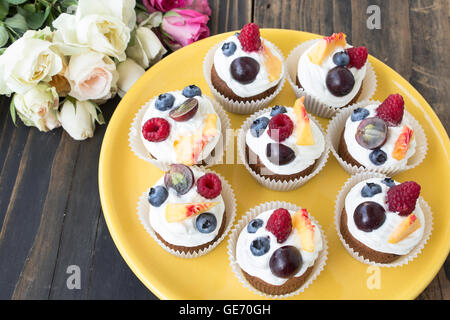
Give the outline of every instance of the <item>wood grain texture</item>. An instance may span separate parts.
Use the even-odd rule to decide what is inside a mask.
[[[20,121],[16,128],[9,117],[9,98],[2,96],[0,100],[0,299],[157,299],[135,276],[123,260],[112,241],[101,210],[97,182],[98,159],[106,126],[98,126],[94,138],[81,142],[73,141],[61,128],[49,133],[40,133],[34,128],[25,127]],[[286,0],[274,1],[264,0],[210,0],[212,15],[208,24],[212,35],[238,29],[252,20],[262,27],[296,29],[326,35],[336,31],[346,32],[349,42],[367,46],[372,54],[393,68],[414,85],[432,106],[448,131],[450,126],[450,113],[448,109],[450,78],[448,67],[450,63],[449,15],[450,9],[448,0]],[[418,299],[450,299],[449,260]],[[382,30],[366,29],[367,7],[374,4],[381,8]],[[81,268],[81,289],[69,290],[66,285],[67,269],[72,264]],[[109,120],[120,99],[116,98],[102,106],[105,118]]]

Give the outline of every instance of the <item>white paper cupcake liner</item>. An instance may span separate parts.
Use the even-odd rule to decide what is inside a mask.
[[[385,178],[386,175],[370,172],[363,173],[359,173],[350,177],[346,182],[338,194],[335,205],[335,225],[338,236],[346,250],[352,257],[365,264],[383,267],[396,267],[408,264],[411,261],[419,255],[430,237],[433,227],[433,221],[431,208],[425,200],[420,196],[418,203],[424,213],[425,219],[425,227],[423,237],[419,242],[408,254],[400,256],[398,259],[390,263],[379,263],[371,261],[360,255],[349,246],[343,237],[340,230],[340,222],[342,210],[345,206],[345,199],[350,190],[358,183],[371,178]]]
[[[178,257],[185,258],[195,258],[206,254],[213,250],[227,235],[230,231],[233,225],[236,215],[236,202],[234,193],[232,188],[226,179],[216,172],[206,169],[197,169],[205,173],[214,173],[219,176],[222,183],[222,191],[221,193],[225,206],[226,225],[223,234],[213,243],[204,249],[193,252],[183,252],[170,248],[166,245],[156,236],[155,232],[150,223],[149,216],[150,205],[148,202],[148,193],[150,188],[141,195],[137,204],[137,213],[140,220],[145,229],[156,242],[167,252]]]
[[[330,118],[334,116],[338,111],[347,108],[345,107],[335,107],[327,105],[321,98],[306,92],[303,88],[299,88],[296,83],[296,79],[299,59],[302,54],[315,43],[320,39],[314,39],[302,43],[291,51],[286,59],[287,73],[287,78],[297,98],[305,95],[305,107],[309,112],[321,117]],[[361,92],[358,101],[369,100],[375,93],[377,85],[376,75],[372,65],[368,61],[367,64],[366,74],[364,78]]]
[[[214,63],[214,55],[217,49],[219,49],[223,42],[216,45],[209,50],[203,61],[203,70],[205,79],[214,97],[227,111],[238,114],[250,114],[260,109],[264,108],[279,94],[283,87],[286,79],[286,65],[284,61],[284,56],[278,48],[272,43],[264,39],[264,41],[270,43],[283,59],[283,74],[275,92],[266,98],[252,101],[242,102],[237,101],[227,98],[218,91],[215,88],[212,84],[211,77],[211,70]]]
[[[242,162],[246,168],[253,177],[256,180],[263,186],[269,189],[277,191],[286,191],[293,190],[300,187],[319,173],[325,165],[329,156],[329,144],[324,131],[319,122],[311,115],[309,115],[310,119],[318,126],[325,138],[325,150],[315,163],[313,171],[309,175],[289,181],[280,181],[259,175],[251,169],[246,160],[246,134],[254,120],[265,113],[270,112],[271,108],[270,107],[258,111],[249,117],[247,119],[243,124],[239,132],[237,144],[238,152]]]
[[[404,117],[411,126],[414,131],[414,136],[416,140],[416,146],[414,155],[409,158],[406,166],[395,166],[375,168],[367,168],[355,166],[345,161],[339,156],[338,151],[340,141],[342,133],[345,127],[345,123],[347,119],[356,108],[363,107],[373,104],[381,104],[381,102],[369,100],[357,103],[339,112],[329,123],[327,130],[327,139],[329,143],[331,151],[343,169],[351,175],[361,172],[378,172],[392,177],[403,171],[411,169],[419,165],[424,159],[426,155],[428,147],[425,133],[423,129],[416,119],[411,114],[405,110]]]
[[[311,220],[316,224],[320,231],[322,238],[323,247],[314,263],[313,270],[303,285],[296,290],[290,293],[282,295],[272,295],[259,291],[247,282],[236,260],[236,245],[241,232],[251,220],[263,212],[274,209],[283,208],[297,211],[301,209],[301,208],[291,203],[276,201],[272,201],[263,203],[249,210],[237,223],[230,235],[228,242],[228,255],[232,269],[239,281],[247,288],[255,293],[268,298],[279,299],[290,297],[298,294],[302,292],[317,278],[324,268],[327,260],[328,250],[327,240],[322,228],[314,218],[310,215]]]
[[[152,102],[152,101],[158,97],[154,97],[142,106],[136,114],[131,125],[129,133],[129,145],[131,149],[139,158],[152,164],[164,171],[167,171],[171,162],[155,159],[151,157],[149,152],[145,147],[141,137],[141,128],[142,120],[148,108]],[[213,99],[207,96],[206,96],[212,104],[215,111],[217,113],[221,123],[221,136],[214,149],[215,151],[215,156],[210,155],[203,160],[207,163],[201,167],[206,168],[223,162],[224,149],[226,151],[226,140],[225,138],[227,130],[231,127],[230,120],[228,116],[221,106]]]

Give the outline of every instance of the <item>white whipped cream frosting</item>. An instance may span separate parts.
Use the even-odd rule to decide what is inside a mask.
[[[284,246],[293,246],[300,250],[302,258],[302,266],[293,277],[300,277],[307,269],[313,265],[323,247],[322,240],[319,227],[312,222],[315,227],[314,238],[314,251],[310,252],[306,251],[301,248],[300,239],[296,229],[294,227],[286,241],[280,244],[272,233],[266,229],[267,222],[274,210],[269,210],[260,214],[255,218],[263,220],[263,225],[254,233],[249,233],[246,226],[240,233],[236,246],[236,260],[242,270],[251,275],[257,277],[270,284],[275,285],[282,285],[289,279],[277,277],[270,271],[269,262],[272,255],[276,250]],[[260,237],[270,237],[270,248],[268,252],[261,256],[254,256],[250,250],[250,245],[253,240]],[[288,210],[292,216],[296,211]]]
[[[311,120],[310,121],[311,129],[315,144],[310,146],[300,146],[296,144],[297,139],[296,118],[293,108],[287,107],[287,111],[286,115],[290,117],[294,124],[294,128],[292,134],[285,140],[280,143],[283,144],[291,148],[295,153],[295,159],[291,162],[285,165],[277,165],[269,161],[266,155],[266,147],[268,143],[277,143],[268,135],[269,125],[267,127],[262,135],[258,137],[254,137],[251,133],[249,128],[246,134],[246,145],[256,154],[257,154],[264,166],[276,174],[288,175],[300,172],[310,166],[321,156],[325,149],[325,139],[319,127]],[[260,116],[261,117],[267,117],[270,121],[270,111]]]
[[[416,146],[416,141],[413,133],[413,136],[410,142],[406,155],[403,159],[399,160],[392,157],[392,153],[396,142],[402,131],[404,125],[406,125],[412,130],[412,126],[403,117],[402,121],[398,126],[394,127],[389,126],[388,128],[387,139],[384,145],[380,149],[386,153],[387,159],[385,163],[381,165],[376,165],[370,161],[369,155],[374,150],[367,149],[361,146],[357,141],[355,137],[358,127],[361,121],[352,121],[350,115],[345,124],[344,138],[346,143],[349,154],[359,163],[367,168],[384,168],[394,166],[399,166],[403,167],[406,166],[409,158],[414,155]],[[368,110],[370,114],[365,118],[375,117],[376,115],[377,104],[372,104],[364,108]]]
[[[357,94],[362,84],[362,82],[366,74],[367,63],[360,69],[353,67],[347,69],[353,74],[355,81],[354,87],[347,95],[340,97],[333,95],[328,89],[326,85],[326,77],[329,71],[337,66],[333,61],[333,55],[353,46],[347,44],[344,48],[338,47],[319,65],[312,63],[308,55],[308,54],[318,42],[317,41],[301,55],[298,64],[297,74],[301,85],[306,92],[320,99],[324,103],[332,107],[338,108],[347,105]]]
[[[166,111],[160,111],[155,106],[156,98],[150,102],[142,120],[140,134],[142,141],[145,147],[155,159],[171,163],[178,163],[174,147],[174,142],[182,136],[192,135],[203,128],[207,114],[217,114],[211,102],[205,95],[193,97],[198,100],[198,109],[194,117],[186,121],[180,122],[176,121],[169,117],[169,112],[188,99],[179,91],[167,92],[171,94],[175,97],[174,104],[172,108]],[[146,121],[156,117],[163,118],[169,122],[170,126],[170,133],[166,140],[159,142],[150,142],[143,137],[142,128]],[[216,136],[207,143],[198,157],[198,162],[200,162],[209,156],[211,152],[215,147],[220,138],[221,128],[221,123],[218,116],[216,124],[217,132]]]
[[[206,199],[197,192],[196,185],[197,179],[204,175],[204,173],[191,167],[194,174],[195,181],[193,187],[184,195],[178,196],[174,189],[168,187],[168,199],[159,207],[154,207],[150,204],[149,217],[150,225],[161,237],[171,244],[180,246],[193,247],[204,244],[213,240],[218,235],[225,210],[225,205],[221,195],[213,199]],[[215,216],[217,221],[216,229],[210,233],[202,233],[197,230],[195,222],[198,215],[188,218],[181,222],[168,223],[165,217],[165,209],[168,203],[197,203],[199,202],[218,202],[218,204],[207,211]],[[154,186],[164,185],[164,175]]]
[[[284,73],[284,64],[282,64],[282,70],[280,78],[274,81],[269,81],[268,72],[264,65],[264,58],[261,52],[245,52],[242,48],[242,46],[236,35],[232,35],[224,41],[220,43],[214,55],[214,66],[218,75],[236,95],[245,98],[257,95],[277,85],[281,79]],[[259,73],[254,81],[248,84],[244,84],[240,83],[233,78],[230,71],[230,67],[233,60],[239,57],[245,57],[245,56],[253,58],[259,63],[260,67]],[[221,49],[223,44],[227,42],[233,42],[236,46],[236,51],[229,57],[225,56]],[[278,52],[271,43],[261,38],[262,43],[270,50],[272,54],[282,61],[283,61],[283,57]]]
[[[372,178],[361,182],[354,186],[347,195],[345,199],[345,208],[347,215],[347,224],[349,231],[353,237],[361,242],[368,247],[379,252],[401,255],[408,254],[419,242],[423,237],[425,225],[425,219],[424,214],[417,201],[414,212],[420,222],[421,227],[402,240],[393,244],[388,242],[389,237],[396,228],[407,216],[400,216],[398,213],[389,211],[386,201],[386,195],[389,187],[381,182],[384,178]],[[386,218],[384,222],[379,228],[367,233],[357,228],[353,218],[354,212],[357,206],[365,201],[372,201],[378,203],[385,209]],[[366,183],[375,183],[381,186],[382,192],[370,197],[362,197],[361,192]],[[395,181],[396,185],[399,183]]]

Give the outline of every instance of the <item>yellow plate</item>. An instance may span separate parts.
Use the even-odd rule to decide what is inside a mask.
[[[434,230],[422,253],[408,265],[397,268],[381,268],[379,272],[379,289],[368,286],[377,272],[352,258],[340,243],[333,224],[334,204],[338,192],[349,176],[339,165],[332,154],[323,170],[302,188],[289,192],[275,192],[261,187],[251,176],[242,165],[220,165],[212,167],[231,183],[237,197],[237,219],[250,208],[262,202],[274,200],[287,201],[306,207],[322,226],[329,242],[329,256],[324,270],[305,292],[291,298],[294,299],[411,299],[417,297],[436,275],[448,254],[450,246],[450,205],[447,192],[450,188],[449,154],[450,146],[449,139],[441,123],[424,98],[401,76],[375,58],[369,57],[378,77],[378,86],[374,99],[383,100],[388,94],[398,92],[405,98],[406,108],[423,126],[428,140],[429,150],[425,160],[416,168],[396,176],[397,181],[416,180],[422,187],[421,194],[430,205],[434,216]],[[142,76],[120,102],[107,128],[102,147],[99,166],[99,188],[104,215],[113,240],[126,262],[142,282],[161,299],[257,299],[261,297],[241,285],[231,270],[226,249],[228,237],[209,254],[195,259],[182,259],[169,254],[160,247],[143,228],[136,213],[136,207],[139,196],[159,179],[163,172],[135,156],[128,145],[128,131],[135,114],[142,105],[155,95],[163,92],[180,89],[190,84],[196,84],[208,95],[212,96],[202,73],[202,61],[209,48],[233,33],[227,33],[205,39],[175,52],[154,66]],[[319,37],[313,34],[289,30],[263,29],[261,35],[276,44],[285,56],[302,41]],[[292,105],[296,97],[287,82],[280,94],[271,104]],[[229,113],[233,129],[239,128],[246,117]],[[328,120],[320,119],[320,123],[326,128]]]

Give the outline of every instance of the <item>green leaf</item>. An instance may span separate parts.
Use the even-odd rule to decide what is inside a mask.
[[[23,7],[24,10],[30,13],[32,13],[36,12],[36,8],[34,4],[25,4]],[[23,8],[21,7],[19,7],[17,8],[20,13],[20,11],[19,10]]]
[[[8,26],[16,31],[23,33],[28,30],[27,24],[25,18],[20,14],[18,13],[13,16],[14,17],[8,18],[3,22]]]
[[[7,0],[0,0],[0,20],[2,20],[8,15],[9,9],[9,4]]]
[[[46,7],[46,8],[44,12],[40,11],[35,13],[31,13],[27,16],[26,17],[26,22],[29,28],[35,30],[41,28],[48,16],[49,16],[51,8],[50,6]]]
[[[78,5],[78,1],[76,0],[65,0],[61,1],[61,6],[65,9],[66,9],[71,6],[76,6]]]
[[[10,108],[10,112],[12,120],[15,126],[17,126],[16,121],[16,111],[14,101],[15,96],[11,99]]]
[[[180,14],[174,11],[169,11],[165,13],[164,16],[164,17],[179,16],[180,16]]]
[[[17,5],[25,3],[27,0],[8,0],[9,3],[13,5]]]
[[[4,48],[0,48],[0,55],[1,55],[5,52],[7,48],[5,46]]]
[[[0,26],[0,47],[2,47],[7,44],[8,40],[9,40],[9,36],[6,28],[2,23]]]

